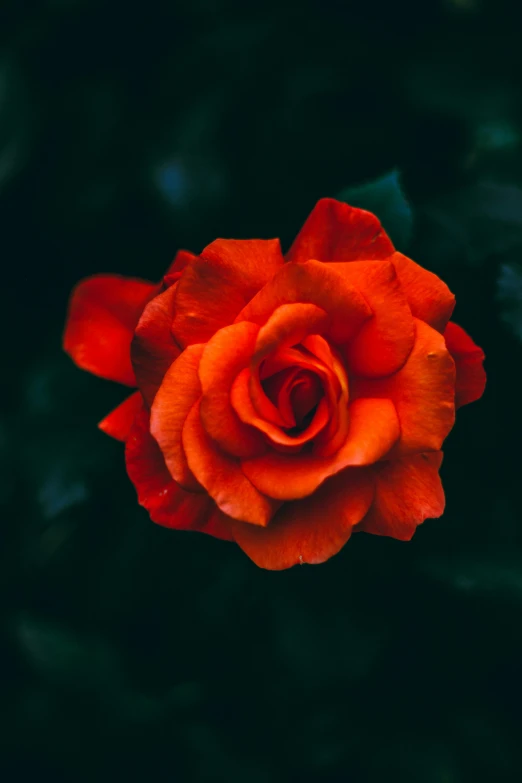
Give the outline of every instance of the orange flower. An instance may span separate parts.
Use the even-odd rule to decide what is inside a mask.
[[[215,240],[198,257],[181,250],[160,285],[104,275],[81,282],[72,294],[63,347],[80,367],[139,389],[99,424],[105,432],[126,442],[126,467],[142,504],[156,523],[178,529],[196,530],[236,542],[261,568],[284,569],[298,563],[320,563],[340,551],[354,529],[407,540],[424,519],[443,514],[444,496],[439,477],[442,443],[454,424],[455,408],[479,398],[484,388],[483,353],[460,327],[449,321],[455,299],[442,280],[395,250],[374,214],[325,198],[315,206],[285,258],[277,240]]]

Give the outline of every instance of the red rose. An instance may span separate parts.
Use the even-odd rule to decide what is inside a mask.
[[[105,432],[126,442],[126,465],[141,502],[155,522],[168,527],[200,531],[234,541],[261,567],[280,570],[301,562],[322,563],[341,549],[354,529],[407,540],[425,518],[443,514],[444,496],[438,473],[442,458],[441,445],[454,424],[455,408],[481,397],[484,387],[483,353],[459,326],[449,322],[455,299],[442,280],[395,250],[374,214],[325,198],[317,204],[284,258],[278,240],[215,240],[198,257],[181,251],[160,285],[112,276],[97,276],[81,282],[72,294],[63,347],[80,367],[139,389],[99,424]]]

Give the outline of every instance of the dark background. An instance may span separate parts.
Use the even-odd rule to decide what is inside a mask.
[[[300,1],[299,5],[213,0],[129,3],[94,0],[2,0],[0,7],[0,236],[2,265],[0,539],[0,774],[5,781],[48,778],[55,781],[140,780],[268,783],[347,782],[458,783],[521,781],[522,546],[520,504],[522,281],[522,4],[505,0]],[[79,278],[101,271],[159,279],[179,246],[197,252],[216,236],[292,238],[317,199],[390,172],[398,168],[414,220],[413,240],[403,250],[445,279],[458,297],[455,317],[487,352],[488,387],[482,401],[462,410],[446,445],[442,471],[448,507],[443,519],[426,522],[410,544],[359,534],[329,563],[272,574],[256,568],[236,546],[200,535],[167,531],[150,522],[125,474],[122,446],[97,431],[96,423],[125,396],[121,388],[78,371],[60,349],[68,292]]]

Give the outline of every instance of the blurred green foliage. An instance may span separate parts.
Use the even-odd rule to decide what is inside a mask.
[[[57,782],[145,778],[169,781],[372,783],[383,779],[411,783],[511,783],[521,778],[522,550],[520,504],[521,376],[522,122],[521,4],[504,0],[444,0],[361,3],[306,0],[297,5],[216,0],[151,1],[146,4],[78,0],[4,0],[0,5],[0,202],[3,331],[0,436],[1,729],[0,776],[6,782],[47,775]],[[484,400],[459,412],[442,467],[448,510],[441,520],[425,523],[410,544],[360,534],[328,564],[275,574],[259,570],[233,545],[195,534],[169,532],[150,523],[125,475],[121,445],[100,434],[95,424],[125,396],[121,389],[76,370],[59,349],[68,293],[79,277],[102,271],[158,279],[180,246],[197,252],[215,237],[281,237],[286,248],[318,197],[356,190],[395,171],[400,172],[403,201],[395,201],[389,232],[400,213],[398,247],[445,278],[457,297],[456,318],[486,350],[489,381]]]

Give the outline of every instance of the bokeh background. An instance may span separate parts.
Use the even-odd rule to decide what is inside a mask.
[[[0,537],[0,778],[8,782],[40,777],[60,781],[134,780],[264,783],[350,782],[467,783],[521,781],[522,541],[520,512],[522,317],[522,4],[505,0],[403,0],[375,2],[303,0],[298,4],[228,0],[149,0],[146,4],[93,0],[2,0],[0,7],[0,234],[2,269]],[[457,296],[456,318],[486,351],[489,382],[483,401],[461,410],[445,449],[446,514],[422,526],[410,544],[359,534],[328,564],[276,573],[260,571],[233,545],[191,533],[174,533],[150,523],[125,475],[122,447],[99,432],[95,424],[126,395],[123,389],[80,372],[60,350],[68,293],[80,277],[104,271],[158,280],[180,246],[197,252],[215,237],[280,237],[286,248],[316,200],[392,172],[398,171],[413,228],[398,246],[446,280]]]

